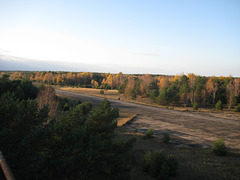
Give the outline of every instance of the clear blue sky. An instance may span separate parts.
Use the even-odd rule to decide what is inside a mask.
[[[169,74],[188,73],[192,72],[201,75],[225,75],[240,76],[240,0],[137,0],[94,0],[77,1],[70,0],[66,1],[56,0],[0,0],[0,58],[6,61],[31,62],[39,61],[43,63],[50,62],[63,65],[67,67],[59,70],[114,72],[133,73],[148,73]]]

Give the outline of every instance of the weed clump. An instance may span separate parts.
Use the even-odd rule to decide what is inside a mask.
[[[223,140],[221,138],[219,139],[218,140],[214,142],[214,144],[212,148],[212,152],[217,155],[220,156],[225,156],[227,153],[227,148]]]
[[[160,179],[164,179],[170,177],[168,176],[172,176],[176,175],[176,173],[178,166],[178,162],[174,155],[164,155],[161,151],[157,151],[153,153],[149,152],[147,152],[144,157],[143,168],[144,171],[150,173],[151,176]]]
[[[104,90],[100,90],[100,94],[104,94]]]

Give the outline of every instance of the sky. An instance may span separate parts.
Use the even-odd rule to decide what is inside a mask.
[[[173,75],[183,73],[193,73],[208,76],[229,76],[240,77],[240,0],[129,0],[63,0],[0,0],[0,70],[46,70],[77,71],[122,73],[141,73]]]

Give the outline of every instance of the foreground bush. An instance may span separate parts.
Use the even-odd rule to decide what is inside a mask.
[[[161,151],[157,151],[152,154],[151,152],[147,152],[144,157],[143,168],[144,171],[150,173],[151,176],[159,179],[163,179],[169,177],[167,176],[171,176],[175,175],[178,167],[178,162],[174,156],[175,155],[164,155]]]
[[[227,148],[223,140],[222,139],[218,139],[218,140],[214,142],[214,144],[212,148],[212,152],[217,155],[220,156],[225,156],[227,153]]]

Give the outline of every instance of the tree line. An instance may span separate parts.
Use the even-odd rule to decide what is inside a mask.
[[[214,76],[210,77],[200,76],[193,73],[172,76],[156,75],[148,75],[150,74],[137,75],[118,73],[119,74],[101,73],[94,73],[84,72],[80,73],[74,72],[8,72],[8,73],[12,79],[28,79],[34,81],[52,85],[96,88],[103,89],[118,89],[119,94],[124,94],[131,97],[132,99],[145,97],[149,98],[154,102],[156,102],[161,105],[182,105],[187,106],[196,103],[202,106],[211,106],[216,104],[219,100],[229,108],[231,108],[239,103],[240,103],[240,78],[226,77],[216,77]]]

